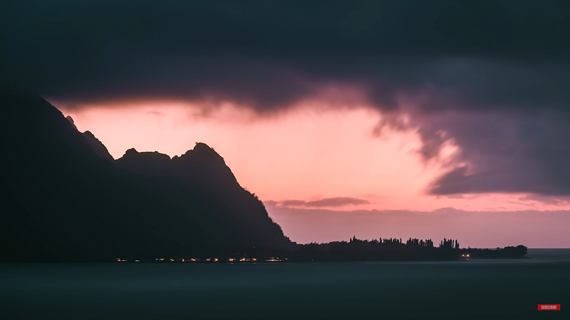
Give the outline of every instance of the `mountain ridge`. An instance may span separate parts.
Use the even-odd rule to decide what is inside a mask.
[[[219,154],[205,144],[198,144],[182,156],[162,158],[160,164],[149,165],[145,154],[132,149],[116,161],[102,155],[88,138],[95,135],[82,133],[52,105],[37,95],[16,92],[0,92],[0,104],[4,115],[0,129],[3,154],[1,160],[0,173],[9,191],[1,194],[0,199],[10,207],[1,217],[0,236],[5,245],[0,248],[0,261],[105,261],[121,256],[152,258],[164,255],[181,256],[233,252],[264,248],[268,250],[290,247],[292,243],[268,215],[262,203],[253,195],[241,187]],[[26,119],[27,126],[23,127],[15,119]],[[149,153],[157,157],[161,153]],[[132,158],[125,160],[127,154]]]

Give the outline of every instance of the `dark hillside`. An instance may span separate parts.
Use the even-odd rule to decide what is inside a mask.
[[[93,147],[93,141],[80,132],[55,108],[38,96],[5,90],[0,97],[2,115],[0,127],[2,153],[0,171],[4,191],[0,194],[3,205],[0,226],[0,261],[15,261],[107,260],[115,257],[150,258],[167,255],[174,256],[232,250],[245,250],[251,246],[285,247],[291,244],[283,234],[279,226],[272,222],[262,204],[253,195],[241,188],[219,155],[202,143],[181,157],[172,159],[165,155],[164,168],[146,158],[147,154],[130,151],[116,163],[111,161],[98,149]]]

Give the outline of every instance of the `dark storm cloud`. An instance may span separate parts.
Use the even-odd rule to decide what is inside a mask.
[[[453,115],[440,115],[421,120],[423,139],[428,139],[432,136],[438,136],[436,132],[443,129],[447,134],[461,149],[453,169],[433,182],[430,190],[431,194],[447,194],[489,192],[530,192],[547,195],[566,195],[570,194],[570,129],[568,117],[559,112],[547,111],[536,114],[517,114],[511,111],[498,111],[481,114],[457,113]],[[430,149],[429,144],[423,144],[422,154],[432,155],[437,153],[439,145],[435,144]]]
[[[570,52],[570,44],[564,40],[564,27],[570,28],[567,3],[558,2],[503,1],[499,2],[447,1],[353,1],[333,4],[327,1],[266,1],[246,2],[224,1],[193,2],[167,1],[48,1],[28,2],[22,1],[4,5],[2,16],[2,38],[5,69],[25,71],[28,83],[38,88],[44,95],[60,101],[83,103],[90,101],[139,97],[220,100],[233,100],[260,109],[286,107],[298,99],[315,94],[320,85],[328,83],[356,83],[367,89],[370,100],[385,108],[395,108],[397,95],[406,92],[438,90],[481,107],[513,104],[511,99],[536,101],[544,98],[543,87],[557,97],[561,95],[556,86],[558,80],[568,80],[568,73],[558,69],[559,64],[542,65],[552,59],[561,60]],[[527,79],[529,74],[536,74],[539,78]],[[516,80],[506,85],[503,80]],[[489,86],[488,81],[501,84]],[[428,108],[438,108],[437,103]]]
[[[253,108],[261,113],[284,110],[302,99],[316,97],[329,86],[358,88],[364,92],[364,101],[341,101],[345,104],[366,102],[386,115],[385,125],[402,128],[417,128],[424,142],[421,154],[427,160],[436,157],[442,145],[450,139],[461,148],[454,167],[431,186],[430,193],[446,194],[496,191],[570,195],[570,148],[569,110],[570,102],[570,42],[565,40],[570,29],[570,1],[463,1],[444,1],[241,1],[182,2],[178,1],[48,1],[3,3],[0,12],[1,39],[0,66],[4,80],[34,89],[50,99],[70,107],[96,102],[137,99],[172,99],[215,103],[229,101]],[[403,126],[396,121],[403,112],[411,116],[411,122]]]

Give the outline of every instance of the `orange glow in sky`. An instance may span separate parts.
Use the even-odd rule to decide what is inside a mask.
[[[172,102],[148,102],[115,106],[92,105],[81,109],[62,109],[63,113],[72,117],[80,131],[89,130],[106,145],[113,157],[120,158],[127,149],[135,147],[138,151],[158,151],[172,156],[183,154],[197,142],[203,142],[214,148],[225,160],[242,186],[255,193],[266,203],[269,214],[282,225],[286,234],[294,235],[291,240],[319,241],[303,235],[284,210],[328,210],[350,212],[357,210],[405,210],[427,212],[449,207],[470,211],[569,210],[569,202],[549,203],[525,198],[526,194],[479,194],[447,196],[426,195],[426,190],[430,182],[446,170],[443,162],[457,150],[457,146],[449,145],[441,154],[440,162],[424,163],[417,152],[422,143],[416,131],[387,131],[381,136],[374,135],[374,130],[381,118],[381,114],[369,108],[343,109],[332,109],[324,107],[297,108],[275,115],[258,115],[253,112],[227,104],[206,113],[197,106]],[[360,198],[364,203],[317,208],[283,204],[287,200],[312,201],[335,197]],[[368,229],[359,214],[354,216],[356,220],[337,219],[339,225],[330,230],[347,230],[349,235]],[[419,236],[429,228],[411,214],[410,217],[393,220],[408,226],[402,230],[414,231]],[[492,215],[479,219],[474,214],[466,221],[483,225]],[[455,230],[459,220],[448,219],[441,227]],[[520,221],[529,229],[535,222],[528,219]],[[333,231],[321,239],[332,240]],[[315,216],[315,211],[311,211],[304,219]],[[375,220],[381,226],[383,220]],[[395,224],[391,230],[399,230]]]
[[[222,155],[242,186],[255,193],[264,201],[304,200],[308,201],[334,197],[349,197],[367,200],[368,204],[342,206],[329,209],[430,210],[446,207],[468,210],[497,211],[539,209],[566,209],[570,207],[518,200],[525,195],[499,194],[444,196],[425,195],[428,184],[445,169],[441,163],[424,163],[416,151],[422,146],[419,136],[413,131],[387,131],[380,137],[374,134],[374,128],[381,119],[380,113],[365,108],[351,109],[295,108],[285,113],[260,117],[250,111],[224,104],[213,111],[204,112],[196,106],[171,102],[150,103],[125,104],[121,107],[90,106],[77,110],[63,110],[64,114],[72,116],[79,131],[89,130],[106,145],[113,157],[120,158],[127,149],[135,147],[138,151],[158,151],[172,156],[183,154],[197,142],[205,142]],[[442,151],[442,163],[457,147],[451,146]]]

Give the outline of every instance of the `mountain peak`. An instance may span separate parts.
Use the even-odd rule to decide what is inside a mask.
[[[76,126],[72,117],[68,116],[64,118],[70,123],[72,127],[82,135],[88,142],[95,153],[100,157],[113,162],[114,158],[110,154],[108,150],[102,142],[96,138],[92,132],[88,131],[81,133]]]
[[[168,154],[163,154],[157,151],[149,152],[140,152],[135,149],[135,148],[131,148],[127,150],[126,151],[122,158],[133,158],[148,159],[152,159],[167,161],[171,160],[170,156],[166,155]]]
[[[187,151],[186,153],[179,157],[175,157],[181,160],[186,159],[191,160],[205,160],[212,163],[216,163],[225,165],[224,159],[214,149],[210,147],[206,144],[201,142],[197,142],[193,149]]]
[[[216,152],[212,149],[214,148],[209,147],[206,143],[200,142],[196,142],[196,144],[194,148],[192,149],[197,151],[200,150],[210,150]]]
[[[135,155],[140,153],[134,148],[129,148],[131,149],[126,150],[125,155],[122,157],[126,156]]]
[[[94,136],[94,134],[89,131],[86,131],[81,134],[87,139],[87,140],[97,155],[101,157],[110,161],[113,161],[114,159],[111,155],[108,150],[102,142]]]
[[[134,148],[129,148],[121,158],[116,162],[131,169],[140,170],[155,170],[152,168],[166,168],[170,167],[170,163],[171,159],[168,155],[160,153],[156,151],[152,152],[139,152]]]
[[[75,130],[79,131],[76,126],[72,117],[71,116],[67,116],[66,118],[70,123]]]

